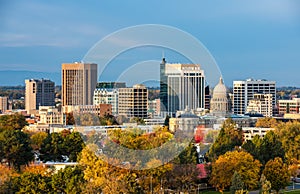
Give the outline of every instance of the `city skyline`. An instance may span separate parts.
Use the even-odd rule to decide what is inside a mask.
[[[300,82],[297,78],[297,67],[300,62],[298,55],[300,48],[300,21],[299,2],[291,0],[265,1],[222,2],[217,0],[211,3],[194,1],[189,3],[181,2],[174,3],[155,1],[147,3],[138,1],[124,2],[118,2],[118,6],[114,6],[115,2],[98,2],[94,5],[80,2],[62,2],[58,1],[46,2],[35,1],[1,2],[1,31],[0,48],[1,54],[0,71],[33,71],[55,73],[60,73],[60,63],[80,61],[92,46],[107,35],[125,27],[143,24],[157,24],[168,25],[186,31],[202,42],[215,58],[221,70],[226,86],[232,86],[233,80],[244,80],[248,78],[276,80],[279,86],[299,86]],[[147,51],[139,51],[141,60],[157,60],[157,68],[162,57],[162,50],[155,50],[151,52]],[[135,62],[136,53],[119,57],[115,62],[118,66],[127,63]],[[166,58],[170,62],[186,63],[167,51],[165,51]],[[125,40],[117,40],[117,44],[126,44]],[[108,75],[103,81],[112,81]],[[55,85],[60,85],[57,79]],[[77,9],[81,13],[77,15]]]

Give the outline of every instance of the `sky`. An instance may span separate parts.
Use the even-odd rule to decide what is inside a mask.
[[[24,0],[12,1],[0,0],[0,71],[11,70],[19,71],[60,72],[62,63],[81,61],[90,49],[100,40],[118,30],[132,26],[146,24],[157,24],[175,27],[188,33],[200,41],[207,49],[215,59],[223,76],[226,85],[230,87],[233,80],[243,80],[249,78],[275,80],[278,86],[300,86],[299,72],[300,68],[300,1],[296,0],[211,0],[207,1],[197,0],[184,1],[158,0],[147,1],[143,0],[118,1],[114,0],[106,1],[95,1],[87,0],[83,1],[59,0],[44,1],[36,0]],[[158,75],[159,62],[164,54],[168,62],[179,62],[183,60],[171,51],[165,50],[163,55],[160,48],[138,49],[134,52],[130,51],[114,59],[115,67],[103,77],[98,78],[102,81],[114,81],[114,71],[123,64],[143,64],[148,74],[152,73],[155,80]],[[120,77],[126,81],[137,82],[144,77],[142,67],[142,71],[134,74],[130,74],[122,73]],[[154,38],[160,34],[153,34]]]

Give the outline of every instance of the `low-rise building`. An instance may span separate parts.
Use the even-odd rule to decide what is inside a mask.
[[[51,124],[64,124],[66,119],[66,116],[62,113],[58,111],[58,109],[53,106],[40,106],[39,109],[40,123]]]
[[[279,113],[280,115],[289,114],[299,114],[300,112],[300,98],[294,98],[290,100],[278,100]]]
[[[112,108],[112,115],[117,115],[118,113],[118,89],[112,89],[100,88],[96,88],[94,92],[93,104],[95,105],[106,104],[111,104]]]
[[[272,117],[273,113],[272,96],[272,94],[254,94],[254,99],[249,100],[249,101],[246,112],[248,113],[252,112],[261,114],[266,117]]]
[[[169,130],[173,132],[180,130],[194,132],[195,128],[199,125],[199,117],[196,115],[195,115],[188,110],[187,110],[183,113],[181,110],[180,113],[182,113],[176,116],[178,117],[174,118],[170,118],[169,121]],[[177,114],[179,113],[178,111]]]
[[[262,138],[265,136],[268,131],[274,130],[274,128],[266,128],[250,127],[244,127],[242,128],[243,132],[244,141],[251,140],[257,135]]]
[[[106,115],[111,115],[112,113],[112,105],[110,104],[99,104],[97,105],[86,105],[68,106],[63,106],[63,113],[70,113],[72,112],[77,114],[81,114],[88,113],[96,115],[102,117]]]

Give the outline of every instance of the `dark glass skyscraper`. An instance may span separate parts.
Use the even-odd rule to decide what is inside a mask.
[[[164,57],[160,65],[160,101],[161,103],[160,108],[161,112],[167,112],[168,110],[168,79],[165,73],[166,65],[166,61]]]

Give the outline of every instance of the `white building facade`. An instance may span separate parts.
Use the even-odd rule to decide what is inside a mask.
[[[245,114],[246,112],[249,101],[253,99],[255,94],[271,94],[272,96],[272,109],[274,109],[276,105],[276,82],[274,81],[260,80],[248,79],[244,81],[234,81],[233,84],[233,110],[234,114]]]
[[[118,113],[118,89],[112,89],[96,88],[94,92],[93,103],[94,105],[105,104],[111,104],[112,106],[112,115],[117,115]]]
[[[174,115],[176,111],[185,110],[187,106],[190,109],[205,108],[205,79],[204,70],[201,69],[200,65],[196,64],[173,64],[165,63],[165,75],[167,78],[167,104],[168,110],[167,110],[169,114]]]

